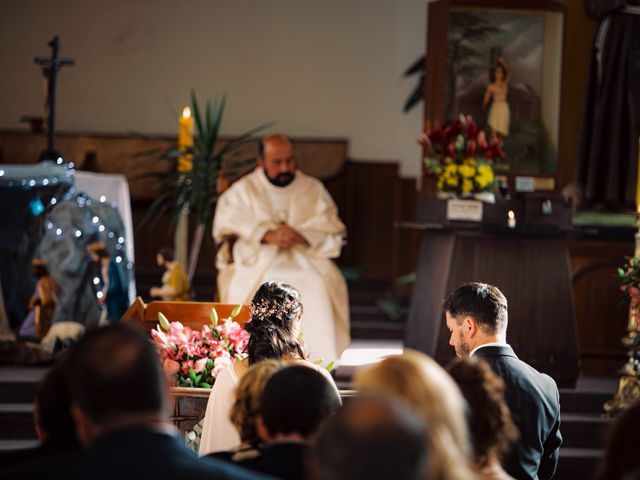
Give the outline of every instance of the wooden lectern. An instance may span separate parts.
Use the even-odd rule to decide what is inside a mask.
[[[162,301],[153,301],[146,305],[141,298],[137,297],[120,321],[130,321],[140,324],[148,331],[155,329],[158,322],[158,313],[163,313],[170,322],[177,321],[190,328],[199,330],[202,325],[210,322],[210,309],[215,308],[220,320],[228,318],[233,310],[238,305],[209,302]],[[250,310],[248,305],[244,305],[234,320],[242,326],[250,319]]]
[[[421,197],[420,213],[422,235],[416,282],[414,286],[407,328],[406,346],[425,352],[442,364],[448,363],[456,355],[449,343],[449,334],[441,308],[443,300],[448,294],[463,283],[477,281],[496,285],[506,296],[509,306],[507,340],[520,358],[542,372],[550,374],[561,386],[574,386],[579,373],[577,343],[569,253],[567,241],[571,234],[570,220],[572,211],[558,199],[528,198],[500,201],[495,204],[483,204],[483,216],[481,222],[447,221],[447,200]],[[514,212],[515,226],[509,228],[508,211]]]

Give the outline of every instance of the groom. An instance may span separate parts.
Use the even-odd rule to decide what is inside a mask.
[[[442,306],[446,316],[446,325],[451,334],[449,344],[453,346],[458,357],[478,356],[485,360],[505,383],[505,398],[520,433],[520,441],[503,459],[503,465],[508,474],[518,479],[549,479],[553,477],[557,465],[562,437],[560,433],[560,409],[558,388],[552,378],[539,372],[518,358],[506,341],[508,314],[507,299],[497,287],[482,283],[466,283],[450,294]]]

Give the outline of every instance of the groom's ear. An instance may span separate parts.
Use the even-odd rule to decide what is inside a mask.
[[[476,318],[472,316],[465,316],[463,320],[462,326],[464,331],[468,337],[468,338],[472,338],[476,335],[479,330],[479,324]]]

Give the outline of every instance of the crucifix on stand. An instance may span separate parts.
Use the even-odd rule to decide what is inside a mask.
[[[44,75],[48,82],[47,102],[48,108],[48,140],[47,149],[40,154],[38,161],[44,161],[49,160],[54,161],[59,164],[63,163],[61,154],[56,151],[55,144],[55,126],[56,104],[56,92],[58,71],[65,66],[72,66],[76,63],[74,59],[58,57],[59,49],[59,38],[57,35],[47,44],[52,50],[51,58],[41,57],[36,57],[34,61],[35,64],[42,66]]]

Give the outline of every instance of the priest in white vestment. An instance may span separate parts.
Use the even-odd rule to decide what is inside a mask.
[[[301,327],[304,343],[311,359],[324,359],[325,364],[338,358],[350,343],[347,287],[343,276],[331,259],[339,256],[346,230],[339,218],[334,202],[320,181],[297,170],[293,144],[284,135],[272,135],[262,140],[256,169],[232,185],[218,200],[212,233],[217,244],[222,244],[217,257],[219,300],[224,303],[249,303],[257,288],[266,281],[279,281],[292,285],[300,291],[304,308]]]

